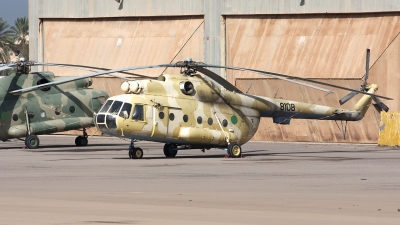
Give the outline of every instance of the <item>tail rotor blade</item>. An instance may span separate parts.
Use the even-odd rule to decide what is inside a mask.
[[[374,96],[372,98],[374,102],[378,105],[379,105],[379,106],[383,111],[387,112],[389,109],[390,108],[381,101],[380,100],[380,99]]]
[[[370,49],[367,49],[366,56],[366,73],[364,79],[364,86],[366,86],[369,75],[369,70],[370,54]]]
[[[340,105],[342,105],[352,98],[359,93],[357,92],[353,91],[351,92],[341,99],[339,101]],[[357,91],[359,90],[357,89],[356,89]]]

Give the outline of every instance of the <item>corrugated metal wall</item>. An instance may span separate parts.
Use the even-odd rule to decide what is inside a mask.
[[[396,13],[375,13],[356,15],[346,14],[306,15],[242,16],[227,17],[226,23],[227,55],[227,65],[233,65],[241,67],[246,67],[310,78],[361,78],[365,72],[365,52],[367,48],[371,48],[371,67],[370,82],[377,82],[380,87],[379,94],[390,96],[396,100],[386,102],[392,111],[400,111],[398,86],[400,85],[396,75],[400,69],[398,62],[400,52],[398,36],[400,32],[400,16]],[[227,79],[234,84],[236,78],[260,78],[264,76],[246,72],[227,71]],[[351,88],[358,88],[358,84]]]
[[[342,78],[361,77],[365,72],[365,52],[367,48],[371,48],[371,66],[400,32],[400,21],[397,14],[379,13],[381,14],[364,14],[357,16],[344,14],[312,15],[239,16],[227,17],[227,64],[242,67],[247,67],[311,78]],[[250,75],[238,72],[229,72],[228,77],[231,82],[233,78],[252,77],[261,77],[261,75],[254,74]]]
[[[199,61],[204,61],[204,50],[203,45],[204,27],[203,18],[198,16],[193,17],[167,17],[130,18],[108,19],[76,19],[72,20],[58,19],[47,19],[43,21],[44,33],[44,61],[49,62],[63,62],[67,63],[110,68],[118,68],[139,65],[148,65],[164,63],[168,63],[172,61],[180,61],[190,56]],[[55,67],[45,69],[52,70],[57,76],[66,76],[84,74],[88,71],[78,71],[74,69]],[[149,76],[158,76],[164,71],[163,67],[151,70],[139,71],[134,72]],[[180,72],[175,69],[174,72]],[[169,68],[166,72],[171,71]]]

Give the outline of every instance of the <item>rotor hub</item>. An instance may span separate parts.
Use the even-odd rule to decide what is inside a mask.
[[[191,76],[197,73],[197,66],[202,63],[200,63],[192,60],[192,58],[187,58],[183,61],[180,61],[175,64],[177,68],[178,67],[181,67],[181,71],[180,73],[186,76]]]

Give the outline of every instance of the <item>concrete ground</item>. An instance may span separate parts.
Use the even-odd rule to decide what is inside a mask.
[[[138,142],[137,146],[144,149],[144,158],[140,160],[128,160],[128,141],[107,137],[94,137],[89,139],[89,147],[75,147],[73,136],[41,136],[41,147],[35,150],[23,149],[23,142],[14,140],[0,144],[0,224],[177,224],[341,224],[400,224],[400,149],[363,144],[326,144],[302,143],[250,142],[243,146],[244,158],[238,159],[224,158],[224,151],[212,149],[204,153],[199,150],[180,151],[176,158],[165,158],[162,151],[162,144],[147,142]]]

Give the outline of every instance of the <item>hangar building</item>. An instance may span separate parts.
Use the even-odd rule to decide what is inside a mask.
[[[379,94],[394,98],[394,101],[385,101],[392,111],[400,111],[398,86],[400,81],[398,77],[400,54],[400,1],[392,0],[124,0],[29,0],[30,50],[30,59],[37,61],[79,64],[101,67],[112,68],[175,62],[190,57],[194,60],[208,63],[251,68],[316,79],[352,88],[358,88],[365,71],[365,53],[367,48],[371,49],[370,77],[369,82],[377,82],[380,87]],[[271,118],[263,118],[254,140],[353,142],[376,142],[379,134],[379,112],[372,107],[362,121],[349,123],[347,137],[344,141],[335,121],[299,120],[292,120],[290,125],[273,124]],[[219,70],[213,70],[245,92],[251,86],[248,93],[339,107],[338,100],[345,95],[346,91],[335,90],[334,94],[327,95],[322,92],[250,73]],[[111,77],[94,78],[94,87],[102,89],[113,95],[120,94],[120,79]],[[67,76],[84,74],[88,71],[52,67],[43,69],[52,71],[58,76]],[[150,76],[156,76],[162,73],[178,73],[180,70],[160,68],[135,72]],[[342,107],[351,108],[358,99],[354,98]]]

